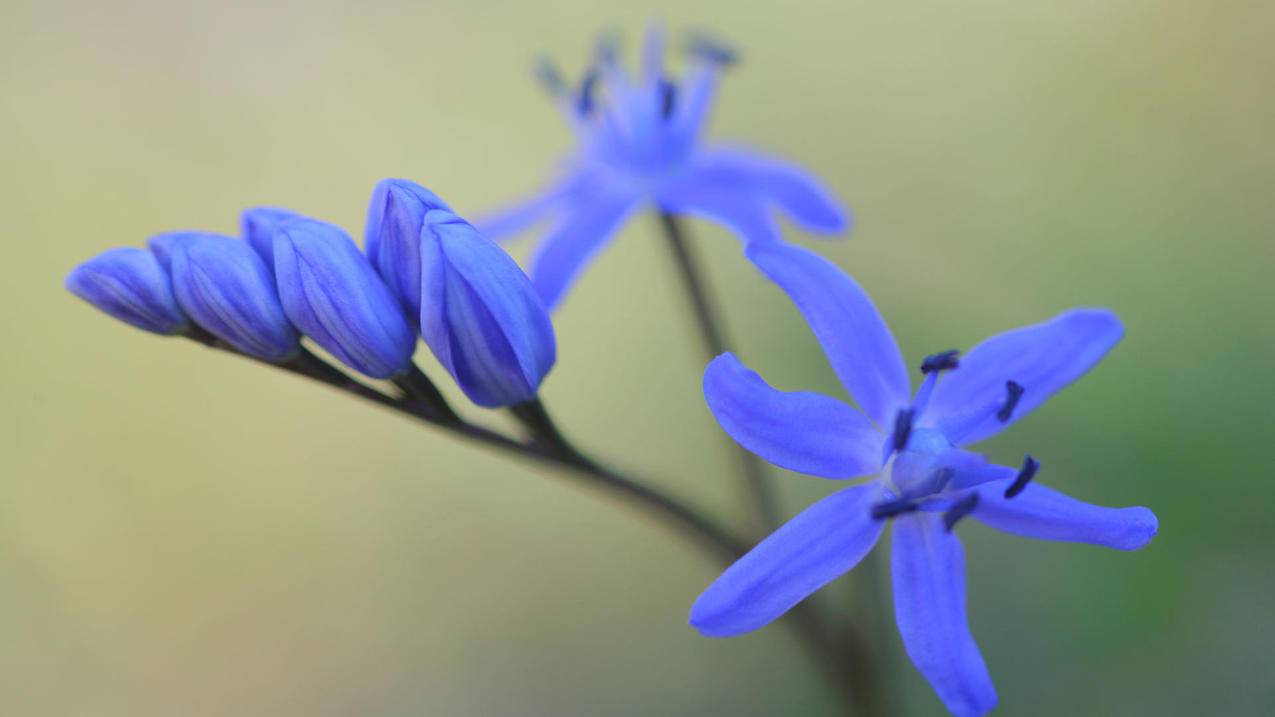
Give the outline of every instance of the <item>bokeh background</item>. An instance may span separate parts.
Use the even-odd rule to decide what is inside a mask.
[[[238,209],[263,202],[289,206],[358,230],[375,180],[404,175],[433,187],[464,213],[490,208],[536,187],[570,138],[528,73],[537,52],[579,72],[599,29],[622,29],[633,45],[647,19],[717,31],[746,55],[724,85],[714,131],[799,160],[824,177],[858,215],[852,238],[829,242],[791,235],[849,269],[877,299],[911,360],[1084,304],[1112,306],[1127,322],[1129,336],[1099,369],[986,449],[1004,463],[1035,453],[1049,483],[1097,504],[1148,504],[1161,518],[1161,535],[1140,554],[1018,539],[967,522],[971,620],[1009,714],[1269,714],[1275,704],[1272,440],[1275,183],[1275,5],[1234,0],[745,3],[729,0],[658,2],[138,2],[0,0],[0,205],[5,252],[0,272],[0,713],[16,715],[471,715],[834,714],[819,673],[781,626],[729,641],[704,640],[684,624],[687,608],[718,567],[629,507],[536,467],[460,444],[337,394],[182,341],[154,338],[102,317],[61,289],[64,273],[89,255],[175,227],[235,231]],[[732,460],[697,391],[703,361],[652,217],[630,224],[556,315],[561,357],[544,396],[579,442],[738,522],[745,516]],[[722,230],[692,226],[739,353],[780,387],[840,391],[816,344],[782,295],[760,279]],[[938,715],[942,708],[904,657],[886,613],[879,655],[890,675],[893,715]],[[817,478],[779,476],[787,515],[835,487]],[[843,579],[820,598],[852,615],[851,579]]]

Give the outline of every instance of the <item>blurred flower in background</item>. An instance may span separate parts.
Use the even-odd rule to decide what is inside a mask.
[[[665,35],[661,25],[652,25],[647,31],[639,74],[631,75],[620,62],[613,41],[601,42],[593,65],[575,88],[569,85],[547,60],[538,65],[538,75],[576,136],[577,149],[565,159],[558,177],[532,198],[478,221],[479,228],[492,239],[519,232],[547,218],[553,225],[537,246],[529,273],[538,292],[551,309],[559,303],[578,274],[632,213],[648,206],[666,212],[698,216],[726,225],[744,242],[780,240],[774,214],[778,211],[807,231],[829,234],[846,230],[849,218],[830,191],[805,170],[775,157],[740,147],[706,144],[703,137],[721,74],[738,60],[734,51],[717,41],[698,34],[687,40],[690,67],[681,79],[673,79],[665,71]]]

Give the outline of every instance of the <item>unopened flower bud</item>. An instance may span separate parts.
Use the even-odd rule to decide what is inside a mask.
[[[176,302],[169,277],[151,252],[141,248],[123,247],[108,250],[76,267],[64,280],[67,290],[113,317],[141,329],[158,334],[175,334],[183,332],[189,325],[188,319]]]
[[[306,335],[351,368],[374,378],[388,378],[403,371],[410,365],[417,335],[398,302],[365,257],[346,233],[336,226],[311,219],[299,219],[281,224],[274,235],[273,254],[280,298],[288,319]]]

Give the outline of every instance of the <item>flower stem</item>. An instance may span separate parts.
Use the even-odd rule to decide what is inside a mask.
[[[577,449],[567,440],[537,396],[527,402],[511,406],[509,410],[530,432],[533,440],[553,451],[564,460],[592,466],[593,462]]]
[[[790,611],[788,623],[811,650],[850,714],[862,717],[873,717],[885,714],[884,693],[879,683],[871,637],[859,629],[857,620],[840,629],[830,621],[815,599],[807,599]],[[705,351],[710,360],[726,351],[726,342],[716,308],[710,299],[701,269],[678,216],[662,210],[659,215],[663,230],[697,322]],[[732,441],[745,476],[753,508],[754,522],[767,532],[778,526],[778,511],[763,465],[758,457]],[[861,597],[871,603],[864,610],[868,615],[865,624],[881,623],[880,596],[876,575],[857,577],[856,589]],[[875,562],[861,567],[876,571]]]
[[[250,358],[197,328],[186,337],[212,347],[319,382],[456,435],[549,466],[564,469],[568,475],[632,501],[728,566],[749,550],[749,544],[704,511],[667,494],[646,482],[605,466],[575,449],[564,437],[538,399],[518,407],[514,414],[534,429],[539,440],[522,443],[490,429],[468,422],[448,408],[449,417],[411,394],[399,399],[362,383],[303,348],[295,357],[279,364]],[[838,694],[849,715],[872,717],[883,714],[872,683],[871,655],[857,631],[837,632],[814,603],[809,599],[793,608],[783,620],[795,633]]]
[[[562,455],[559,448],[536,442],[525,444],[482,426],[468,422],[458,416],[454,420],[436,415],[433,409],[410,397],[401,399],[388,395],[353,378],[303,348],[294,359],[275,364],[248,357],[198,329],[187,337],[209,346],[322,383],[411,418],[434,426],[467,440],[473,441],[547,465],[565,469],[574,477],[634,500],[648,511],[721,560],[732,561],[748,548],[744,541],[705,512],[621,472],[604,466],[577,453],[572,458]]]
[[[691,247],[677,215],[662,210],[659,214],[662,227],[688,300],[694,313],[707,359],[711,360],[728,350],[718,313],[709,295],[698,260]],[[728,438],[744,476],[749,497],[754,525],[759,532],[769,532],[779,525],[779,518],[776,502],[763,465],[759,458]]]
[[[411,363],[406,371],[394,379],[394,383],[403,391],[407,398],[418,402],[442,422],[451,423],[459,423],[461,419],[435,385],[415,364]]]

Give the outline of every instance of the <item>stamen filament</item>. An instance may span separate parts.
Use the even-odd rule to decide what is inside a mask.
[[[676,85],[672,82],[666,79],[662,79],[660,83],[661,116],[666,120],[672,117],[676,105],[677,93]]]
[[[918,510],[920,506],[919,502],[913,499],[907,498],[902,498],[877,504],[871,507],[871,516],[873,519],[880,520],[893,517]]]
[[[590,69],[583,77],[577,98],[577,112],[582,116],[586,116],[591,115],[595,107],[595,91],[600,78],[597,69]]]
[[[972,512],[978,504],[979,498],[979,493],[972,492],[943,514],[943,520],[945,528],[950,533],[957,523]]]
[[[955,475],[955,469],[950,467],[944,467],[934,472],[931,477],[932,492],[939,493],[946,489],[947,486]]]

